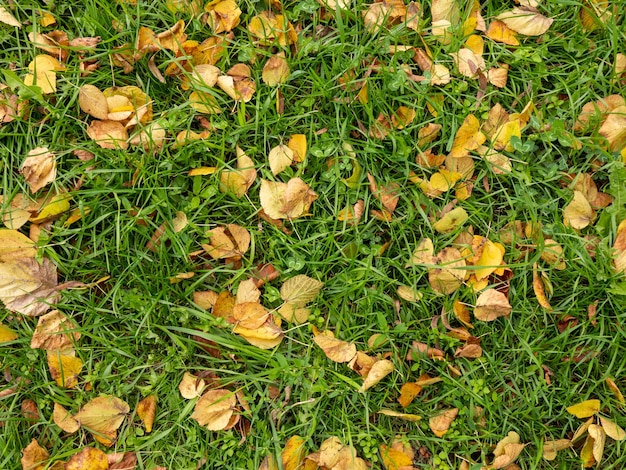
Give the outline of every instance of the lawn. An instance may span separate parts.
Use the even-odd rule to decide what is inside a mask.
[[[0,468],[10,470],[195,470],[199,469],[294,470],[444,470],[624,468],[626,361],[626,4],[623,0],[471,2],[454,1],[268,0],[45,1],[19,0],[0,5],[0,167],[2,171],[0,215]]]

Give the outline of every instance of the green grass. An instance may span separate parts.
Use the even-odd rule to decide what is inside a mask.
[[[610,376],[626,391],[626,287],[612,267],[611,248],[617,226],[626,216],[623,163],[593,136],[580,136],[581,150],[568,147],[566,134],[586,102],[625,91],[610,75],[616,53],[626,53],[623,14],[592,33],[583,30],[577,17],[580,2],[550,1],[539,9],[555,21],[547,33],[513,48],[485,39],[486,65],[510,64],[508,85],[500,90],[490,85],[477,105],[478,82],[459,75],[449,54],[464,43],[460,35],[448,46],[397,25],[374,34],[366,32],[360,11],[368,4],[358,0],[350,11],[323,17],[317,1],[284,1],[284,13],[299,28],[297,48],[285,49],[291,70],[290,80],[282,86],[284,114],[276,114],[276,89],[260,81],[265,58],[282,49],[256,46],[245,28],[251,18],[267,7],[263,2],[239,2],[243,13],[226,56],[217,64],[224,72],[239,61],[249,63],[258,88],[251,102],[237,106],[222,92],[216,94],[224,112],[207,117],[215,129],[210,138],[177,149],[172,143],[178,131],[201,128],[176,77],[162,84],[151,74],[145,57],[128,76],[109,62],[114,47],[133,42],[141,25],[160,33],[183,17],[189,39],[203,41],[212,33],[198,18],[168,12],[163,1],[129,4],[91,0],[76,4],[60,0],[50,7],[62,29],[72,37],[101,36],[102,41],[89,56],[101,60],[101,68],[82,78],[73,52],[54,95],[31,99],[31,115],[0,126],[4,201],[29,188],[18,170],[29,149],[46,145],[57,155],[58,175],[53,187],[70,189],[81,179],[82,187],[72,191],[72,208],[90,208],[91,212],[68,227],[63,214],[39,240],[40,255],[54,260],[62,282],[73,280],[89,283],[111,276],[90,289],[64,291],[58,308],[77,323],[82,336],[75,349],[85,365],[77,389],[60,389],[49,374],[45,352],[28,347],[37,321],[0,309],[0,321],[18,333],[18,340],[0,345],[1,391],[17,384],[16,392],[0,400],[0,469],[20,469],[21,450],[34,438],[57,460],[66,460],[83,446],[100,446],[84,430],[68,436],[51,421],[54,401],[74,412],[97,395],[114,395],[128,402],[131,410],[111,451],[136,452],[139,469],[257,469],[268,452],[279,456],[287,439],[298,434],[312,453],[330,435],[352,444],[373,469],[383,468],[377,448],[399,436],[417,450],[415,468],[457,469],[465,458],[477,469],[492,461],[495,444],[513,430],[528,444],[516,463],[523,469],[579,468],[578,448],[561,451],[553,463],[541,459],[542,441],[570,437],[581,422],[564,409],[586,398],[600,398],[603,414],[626,427],[623,410],[604,382]],[[452,358],[459,341],[449,337],[441,323],[433,330],[431,320],[458,299],[473,306],[477,295],[466,285],[450,296],[437,295],[429,286],[426,268],[405,266],[420,238],[432,237],[436,252],[450,244],[460,231],[441,235],[431,228],[438,212],[455,198],[453,191],[431,200],[409,180],[409,171],[430,175],[415,163],[418,129],[431,122],[443,126],[434,152],[448,154],[457,129],[471,112],[483,122],[494,103],[517,113],[531,100],[537,108],[511,156],[513,172],[497,176],[477,156],[472,197],[458,204],[466,209],[475,234],[499,241],[501,228],[514,220],[542,222],[544,233],[563,245],[568,269],[559,271],[539,260],[540,251],[507,244],[505,260],[515,274],[510,283],[511,316],[488,323],[476,321],[472,334],[480,338],[484,356],[474,360]],[[266,352],[250,345],[208,312],[192,304],[195,290],[233,290],[261,263],[272,263],[282,275],[263,289],[262,303],[269,308],[280,306],[279,288],[286,279],[301,273],[325,282],[308,324],[283,326],[286,335],[280,346]],[[78,107],[78,87],[88,83],[101,88],[136,84],[152,98],[155,117],[166,119],[167,143],[155,152],[100,149],[86,134],[88,118]],[[245,439],[236,431],[207,431],[190,418],[195,403],[181,398],[177,386],[185,372],[215,372],[225,386],[244,392],[251,409],[242,414],[251,424]],[[367,339],[378,332],[389,340],[372,354],[387,354],[397,369],[372,390],[359,394],[360,377],[344,365],[331,362],[313,342],[313,324],[368,352]],[[285,222],[290,235],[258,218],[260,178],[285,181],[296,175],[305,180],[319,196],[307,217]],[[562,210],[573,193],[561,184],[565,174],[593,171],[598,188],[616,197],[591,226],[577,232],[563,225]],[[21,75],[38,51],[27,38],[38,21],[39,2],[16,2],[15,15],[26,24],[20,30],[0,24],[0,68]],[[208,240],[206,231],[233,222],[249,229],[253,243],[239,268],[209,258],[188,256]],[[218,176],[188,177],[188,170],[201,166],[232,167],[237,144],[255,161],[259,176],[245,198],[220,193]],[[437,62],[449,66],[454,80],[444,87],[412,82],[398,68],[407,63],[419,74],[410,52],[387,54],[390,44],[421,45],[426,42]],[[307,161],[273,178],[266,160],[268,150],[298,132],[308,136]],[[381,408],[403,411],[397,402],[401,385],[425,374],[442,377],[405,410],[423,417],[417,424],[378,414]],[[417,110],[417,118],[382,141],[365,136],[358,123],[368,129],[381,112],[390,115],[400,104]],[[381,222],[370,215],[381,207],[367,186],[368,171],[381,183],[395,182],[401,185],[400,200],[391,222]],[[382,67],[368,78],[369,103],[361,105],[338,81],[350,68],[359,80],[377,59]],[[537,261],[554,286],[553,312],[545,312],[537,302],[532,289],[532,265]],[[145,246],[158,226],[174,218],[177,211],[185,212],[190,224],[151,252]],[[145,433],[134,411],[138,402],[150,393],[159,395],[153,432]],[[439,439],[428,429],[428,418],[451,406],[461,410],[449,433]],[[443,349],[450,359],[405,361],[414,340]],[[607,439],[602,468],[624,468],[623,443]],[[341,182],[353,169],[341,145],[351,143],[363,172],[355,189]],[[358,225],[351,226],[337,219],[338,212],[363,198],[366,212]],[[402,301],[396,311],[397,287],[404,284],[424,292],[422,300],[413,304]],[[27,422],[19,410],[24,399],[35,400],[42,417]],[[481,10],[487,21],[514,5],[487,1]],[[216,342],[222,357],[214,358],[201,348],[194,335]],[[585,234],[601,238],[594,259],[585,251]],[[556,325],[566,313],[579,322],[560,333]],[[96,159],[83,163],[72,152],[78,148],[92,151]],[[169,278],[181,272],[195,272],[195,277],[172,285]],[[161,51],[155,60],[162,70],[174,57]],[[484,408],[484,427],[473,421],[474,406]],[[587,306],[598,301],[596,324],[587,319]],[[430,27],[428,2],[424,2],[424,28]],[[427,104],[439,106],[436,118],[427,111]],[[580,362],[569,360],[583,351],[590,354]],[[111,27],[114,18],[125,26],[120,32]],[[626,9],[625,1],[614,1],[618,13]],[[279,397],[270,399],[270,386],[278,387]],[[544,366],[552,372],[549,385],[544,378]],[[605,164],[595,172],[596,158]],[[449,363],[463,374],[453,375]]]

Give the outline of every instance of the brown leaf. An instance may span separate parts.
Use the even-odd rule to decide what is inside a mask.
[[[389,210],[389,213],[393,213],[399,200],[400,186],[396,183],[393,182],[388,184],[379,186],[374,177],[368,173],[369,186],[372,193],[381,203],[385,209]]]
[[[606,437],[606,433],[602,427],[594,424],[591,424],[588,429],[589,437],[593,439],[592,454],[597,465],[601,462],[603,455],[605,445]]]
[[[556,460],[557,452],[571,447],[572,443],[569,439],[560,439],[555,441],[547,440],[543,443],[543,458],[549,461]]]
[[[34,193],[55,180],[56,176],[56,163],[54,154],[51,153],[47,147],[39,147],[30,151],[27,157],[22,164],[20,171],[24,176],[26,181],[29,185],[31,193]]]
[[[73,350],[57,351],[48,349],[47,360],[51,375],[59,387],[68,388],[68,389],[76,387],[78,383],[77,378],[81,371],[83,366],[83,361],[79,358],[75,357],[75,351]]]
[[[542,279],[542,274],[539,273],[537,267],[536,262],[533,266],[533,289],[539,305],[547,311],[552,311],[552,308],[549,302],[545,292],[545,288],[544,283]]]
[[[209,244],[203,244],[202,246],[207,253],[214,259],[240,260],[249,248],[251,239],[248,230],[236,224],[229,224],[226,226],[218,227],[210,231],[210,239]]]
[[[54,423],[58,426],[64,431],[71,434],[75,433],[80,427],[80,423],[61,405],[55,402],[53,410],[53,419]]]
[[[150,395],[138,403],[136,412],[139,417],[143,423],[146,431],[146,433],[150,433],[152,429],[155,417],[157,401],[157,395]]]
[[[441,437],[447,433],[452,423],[458,414],[459,410],[458,408],[453,408],[444,411],[434,416],[429,419],[429,426],[431,430],[437,437]]]
[[[30,347],[34,349],[55,350],[63,350],[72,348],[74,344],[81,337],[81,333],[76,331],[77,325],[57,309],[40,317],[32,337]]]
[[[257,328],[245,328],[239,325],[235,325],[232,332],[241,336],[253,345],[262,349],[270,349],[280,344],[284,335],[280,327],[273,321],[273,317],[271,315],[264,324]]]
[[[381,359],[373,364],[369,372],[365,378],[363,383],[359,389],[360,392],[363,392],[376,385],[385,377],[395,370],[393,363],[389,360],[385,359]]]
[[[122,123],[109,120],[98,121],[100,120],[93,120],[87,130],[87,135],[101,147],[107,149],[128,149],[128,135],[126,129]]]
[[[109,470],[109,465],[107,455],[102,451],[96,448],[85,447],[69,459],[65,466],[65,470]]]
[[[22,24],[15,17],[5,6],[0,6],[0,22],[14,27],[21,28]]]
[[[229,390],[221,389],[208,390],[200,399],[196,404],[191,418],[196,420],[202,426],[214,431],[218,430],[222,430],[227,427],[234,412],[237,401],[235,394]]]
[[[454,357],[460,357],[472,359],[482,357],[482,347],[478,344],[467,344],[458,348],[455,352]]]
[[[113,444],[116,438],[116,432],[124,420],[130,409],[127,403],[120,399],[112,396],[105,395],[94,399],[84,405],[74,417],[79,423],[93,434],[94,438],[104,445],[109,446]]]
[[[21,463],[23,470],[42,470],[46,467],[45,462],[49,457],[49,454],[47,450],[39,445],[36,439],[32,439],[29,445],[22,450],[22,454]]]
[[[474,312],[475,318],[482,321],[492,321],[502,316],[509,316],[512,309],[506,296],[502,293],[494,289],[487,289],[481,293],[477,300]]]
[[[273,219],[294,219],[306,215],[312,203],[318,197],[302,179],[298,178],[292,178],[286,183],[262,180],[261,184],[260,195],[261,205],[267,215]]]
[[[135,452],[124,452],[126,453],[112,454],[108,455],[109,466],[109,470],[135,470],[137,466],[137,456]],[[158,470],[158,468],[154,469]]]
[[[603,429],[606,435],[617,441],[623,441],[626,437],[626,433],[623,428],[621,428],[618,424],[613,421],[608,419],[601,415],[598,415]]]
[[[323,332],[313,338],[314,342],[322,349],[327,358],[334,362],[343,363],[350,362],[357,352],[355,344],[340,340],[331,335],[333,333],[327,334]]]
[[[626,401],[624,397],[619,388],[615,382],[611,377],[607,377],[605,380],[607,386],[611,391],[619,402],[623,404],[626,403]]]

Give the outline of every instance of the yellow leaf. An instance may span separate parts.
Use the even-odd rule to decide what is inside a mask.
[[[18,335],[14,331],[10,329],[6,326],[0,323],[0,344],[12,341],[18,338]]]
[[[474,274],[479,281],[486,278],[492,274],[495,270],[499,268],[503,260],[503,254],[500,250],[497,245],[489,240],[486,240],[482,247],[482,252],[478,260],[473,264],[476,266],[481,268],[475,270]]]
[[[320,347],[326,356],[326,357],[335,362],[342,363],[350,362],[357,352],[355,344],[340,340],[332,336],[323,333],[315,336],[313,339],[316,344]]]
[[[469,217],[465,209],[461,207],[457,207],[444,215],[442,218],[433,224],[433,229],[440,233],[447,233],[456,229],[462,225]]]
[[[503,13],[497,16],[496,18],[506,24],[509,28],[518,33],[528,36],[538,36],[544,34],[550,27],[554,20],[546,17],[542,15],[535,10],[530,9],[526,9],[519,7]]]
[[[543,443],[543,458],[549,461],[555,460],[558,451],[563,450],[569,448],[572,444],[570,440],[566,439],[560,439],[555,441],[547,440]]]
[[[227,427],[234,412],[237,401],[235,394],[229,390],[221,389],[215,389],[207,391],[196,403],[191,419],[195,419],[201,425],[212,431],[222,430]]]
[[[470,114],[465,119],[463,123],[456,133],[452,146],[450,156],[454,158],[469,156],[471,151],[478,149],[486,140],[486,136],[480,131],[480,123],[476,117]]]
[[[399,449],[393,447],[389,448],[387,445],[381,444],[380,447],[380,453],[384,467],[388,470],[398,470],[402,468],[408,467],[412,465],[412,460],[411,456]]]
[[[62,192],[58,193],[48,193],[48,195],[37,200],[40,204],[38,212],[31,214],[29,221],[35,224],[46,222],[56,219],[62,214],[70,210],[70,202],[72,198],[71,194]]]
[[[263,68],[262,74],[262,78],[265,84],[272,86],[278,85],[287,81],[290,73],[290,69],[287,61],[285,58],[284,51],[270,57]]]
[[[85,447],[69,459],[65,466],[65,470],[106,470],[109,468],[109,464],[107,456],[104,452],[96,448]]]
[[[392,117],[392,126],[396,129],[402,129],[409,125],[416,117],[416,110],[412,109],[405,106],[399,106],[396,110]]]
[[[428,273],[429,277],[429,283],[436,292],[443,294],[450,294],[459,288],[468,275],[467,271],[464,268],[468,265],[457,248],[445,248],[436,256],[436,263],[437,267],[429,269]]]
[[[626,146],[626,106],[619,106],[611,111],[606,118],[598,131],[599,134],[607,140],[611,152],[618,152]]]
[[[237,159],[237,170],[223,170],[220,175],[220,192],[232,192],[235,196],[239,198],[243,197],[254,182],[256,178],[257,174],[254,164],[251,158],[247,156],[243,150],[238,146],[236,147]]]
[[[537,269],[537,265],[536,262],[533,266],[533,289],[538,302],[541,307],[550,312],[552,309],[545,292],[545,287],[542,278]]]
[[[143,423],[146,431],[146,433],[150,433],[152,429],[155,417],[157,400],[157,395],[150,395],[138,403],[136,412],[139,417]]]
[[[432,432],[438,437],[443,437],[448,431],[452,423],[458,414],[459,410],[458,408],[453,408],[444,411],[434,416],[429,419],[429,426]]]
[[[595,213],[589,202],[585,197],[581,191],[574,191],[574,197],[572,200],[563,210],[564,225],[578,230],[587,227],[595,217]]]
[[[288,146],[281,144],[271,149],[268,155],[268,159],[271,171],[273,175],[276,175],[291,165],[294,159],[294,153]]]
[[[298,470],[300,469],[305,456],[305,444],[304,439],[294,434],[286,443],[281,456],[283,470]]]
[[[120,399],[112,396],[105,395],[96,398],[84,405],[74,417],[79,423],[93,434],[95,439],[104,445],[109,446],[113,444],[116,437],[116,432],[124,420],[130,409],[127,403]]]
[[[294,219],[305,215],[308,211],[312,202],[316,200],[318,196],[304,181],[299,178],[292,178],[286,183],[263,180],[261,183],[260,196],[261,205],[268,216],[273,219]]]
[[[437,191],[443,193],[448,191],[453,188],[457,181],[461,179],[463,175],[460,173],[447,170],[442,168],[431,176],[429,182],[431,187]]]
[[[615,396],[618,401],[623,404],[626,403],[626,401],[624,397],[619,388],[615,382],[611,377],[607,377],[605,381],[607,385],[607,386]]]
[[[404,267],[408,267],[412,265],[430,265],[435,263],[434,250],[434,246],[432,240],[429,238],[421,239],[413,253],[410,262]]]
[[[281,287],[280,293],[283,300],[294,305],[303,306],[315,299],[319,292],[323,286],[323,283],[305,275],[296,275],[285,282]]]
[[[601,462],[605,445],[606,438],[606,434],[603,428],[595,424],[591,424],[588,429],[589,437],[593,439],[592,454],[597,465]]]
[[[185,372],[181,381],[178,387],[181,394],[185,399],[191,399],[196,398],[201,396],[205,386],[206,386],[206,381],[187,372]]]
[[[54,154],[50,152],[47,147],[37,147],[29,152],[27,157],[22,164],[19,172],[24,175],[26,181],[29,185],[31,193],[34,193],[55,180],[56,176],[56,163]]]
[[[58,426],[65,432],[71,434],[77,431],[80,427],[80,423],[75,419],[71,415],[63,406],[55,402],[53,410],[53,419],[54,423]]]
[[[71,349],[76,342],[80,339],[81,333],[76,331],[77,325],[61,312],[56,309],[44,315],[40,316],[31,340],[30,347],[34,349],[42,349],[51,351]]]
[[[21,28],[22,24],[15,17],[5,6],[0,6],[0,22],[14,27]]]
[[[48,311],[51,305],[58,301],[59,295],[57,287],[57,279],[56,266],[45,257],[40,265],[34,258],[21,258],[0,263],[0,299],[8,310],[21,313],[28,316],[38,316]]]
[[[79,95],[78,102],[81,110],[89,115],[101,120],[106,120],[108,115],[108,107],[107,100],[103,92],[93,85],[85,84],[79,90]]]
[[[270,314],[260,303],[252,302],[245,302],[241,303],[238,303],[234,306],[232,316],[238,326],[249,329],[256,329],[261,327],[267,320]]]
[[[374,363],[359,390],[361,392],[365,391],[379,383],[382,379],[395,370],[395,368],[392,362],[386,359],[382,359]]]
[[[398,412],[391,410],[386,409],[382,409],[377,412],[380,414],[392,417],[396,417],[407,421],[414,422],[421,420],[421,416],[417,415]]]
[[[499,150],[504,150],[512,153],[514,149],[510,141],[513,136],[521,138],[521,127],[519,119],[515,119],[501,125],[500,127],[496,129],[491,139],[494,149]]]
[[[566,408],[567,412],[579,418],[587,418],[592,416],[596,414],[600,409],[601,405],[600,400],[596,399],[589,399],[591,400],[586,400]]]
[[[24,77],[24,83],[28,86],[35,85],[40,87],[43,94],[50,94],[56,92],[56,71],[64,70],[64,67],[58,60],[51,56],[46,54],[38,54],[28,66],[30,73]]]
[[[468,48],[461,48],[458,52],[451,54],[452,57],[461,75],[471,78],[475,78],[478,72],[486,70],[486,65],[482,57]]]
[[[258,328],[251,329],[236,325],[233,329],[233,333],[240,335],[251,344],[262,349],[270,349],[278,345],[282,341],[283,335],[281,328],[271,321],[271,316],[267,322]]]
[[[26,258],[34,258],[37,251],[33,241],[21,233],[16,230],[6,229],[0,229],[0,262],[5,262],[13,259]]]
[[[236,260],[241,259],[244,254],[248,251],[251,240],[250,234],[247,229],[236,224],[228,224],[228,225],[211,229],[210,234],[209,244],[203,244],[202,247],[213,259],[221,259]]]
[[[541,254],[541,259],[552,265],[555,269],[560,270],[566,269],[566,264],[563,257],[563,249],[561,245],[557,242],[552,239],[546,239],[544,244],[544,248]]]
[[[606,435],[617,441],[623,441],[626,437],[626,433],[623,428],[621,428],[618,424],[611,420],[600,415],[599,418],[603,429]]]
[[[230,32],[239,24],[242,11],[234,0],[214,0],[208,3],[207,3],[204,9],[208,13],[207,20],[207,25],[212,28],[215,35],[224,32]]]
[[[301,324],[307,321],[309,318],[311,311],[309,308],[306,308],[290,302],[285,302],[277,311],[278,314],[288,322],[294,322],[297,324]]]
[[[299,163],[304,162],[306,158],[307,148],[307,140],[305,134],[293,134],[290,138],[288,143],[288,147],[292,150],[293,154],[293,161]]]
[[[502,316],[509,316],[512,308],[505,294],[494,289],[488,289],[481,293],[476,302],[476,306],[474,310],[474,315],[476,319],[483,321],[492,321]]]
[[[49,454],[47,450],[39,445],[36,439],[33,438],[28,446],[22,450],[22,454],[21,463],[23,470],[43,470],[46,466],[45,461],[49,458]]]
[[[79,358],[73,356],[74,352],[48,351],[48,363],[51,375],[59,386],[63,388],[75,388],[78,383],[77,378],[81,371],[83,366],[83,361]]]
[[[580,452],[580,458],[582,462],[583,468],[589,468],[593,466],[596,462],[593,453],[593,449],[595,441],[590,435],[588,435],[582,448]]]
[[[93,120],[87,130],[87,135],[101,147],[107,149],[128,149],[128,134],[126,129],[122,123],[117,121],[107,120],[100,121],[98,120]]]
[[[397,289],[397,293],[399,297],[406,301],[415,303],[419,301],[423,297],[423,293],[417,290],[405,285],[400,285]]]
[[[189,96],[189,103],[192,108],[197,112],[203,114],[217,114],[221,113],[221,109],[216,97],[211,94],[207,92],[199,91],[193,91]]]

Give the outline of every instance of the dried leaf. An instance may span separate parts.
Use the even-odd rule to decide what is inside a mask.
[[[208,390],[200,399],[196,404],[191,418],[196,420],[201,426],[205,426],[207,429],[215,431],[225,429],[228,425],[236,407],[237,401],[235,394],[229,390],[221,389]]]
[[[574,198],[563,210],[564,225],[578,230],[587,227],[592,222],[595,217],[595,213],[592,208],[589,202],[585,197],[581,191],[574,191]]]
[[[624,397],[619,388],[615,382],[611,377],[607,377],[605,381],[607,385],[607,386],[615,396],[615,397],[619,402],[623,404],[626,403],[626,401]]]
[[[606,434],[603,428],[595,424],[591,424],[588,429],[589,437],[593,439],[592,454],[597,465],[601,462],[603,455],[605,444],[606,438]]]
[[[486,136],[480,131],[480,124],[478,120],[475,116],[470,114],[465,119],[463,123],[456,133],[452,146],[450,156],[454,158],[469,156],[471,151],[478,149],[486,140]]]
[[[299,436],[295,435],[287,440],[281,456],[283,470],[298,470],[300,469],[305,456],[305,440]]]
[[[201,396],[204,389],[206,385],[206,381],[187,372],[185,372],[181,381],[178,387],[181,394],[185,399],[191,399],[196,398]]]
[[[382,379],[395,370],[395,368],[392,362],[386,359],[382,359],[374,363],[369,372],[365,378],[364,381],[359,390],[361,392],[365,391],[379,383]]]
[[[610,152],[617,152],[626,147],[626,106],[619,106],[612,110],[608,115],[597,132],[607,140]]]
[[[116,432],[124,420],[130,409],[127,403],[116,397],[104,395],[96,398],[84,405],[74,417],[79,423],[93,434],[94,438],[104,445],[109,446],[113,444],[116,438]]]
[[[433,224],[433,229],[440,233],[447,233],[452,231],[464,224],[469,217],[469,216],[463,207],[457,207],[446,213],[443,217]]]
[[[623,441],[626,437],[626,431],[613,421],[600,415],[599,416],[600,422],[604,431],[606,435],[617,441]]]
[[[77,325],[57,309],[46,314],[39,317],[38,322],[32,337],[30,347],[34,349],[55,350],[62,350],[71,349],[81,336],[80,332],[76,331]]]
[[[326,356],[326,357],[335,362],[342,363],[350,362],[357,352],[355,344],[340,340],[332,336],[322,333],[313,338],[314,342],[320,347]]]
[[[280,292],[281,298],[285,301],[298,306],[304,306],[314,300],[323,286],[323,283],[319,281],[304,275],[297,275],[287,280],[282,286]]]
[[[477,300],[474,312],[475,318],[482,321],[492,321],[502,316],[509,316],[512,308],[505,294],[502,293],[494,289],[488,289],[481,293]]]
[[[589,399],[591,400],[586,400],[566,408],[567,412],[579,418],[586,418],[590,417],[594,415],[600,410],[601,406],[600,400],[596,399]]]
[[[54,182],[56,175],[56,163],[54,154],[50,152],[47,147],[38,147],[29,152],[20,169],[20,173],[24,175],[26,181],[29,185],[31,193],[35,193],[48,184]]]
[[[150,433],[152,429],[155,417],[157,400],[157,395],[150,395],[138,403],[136,412],[140,419],[143,423],[145,428],[146,433]]]
[[[544,34],[550,27],[554,20],[546,17],[542,15],[533,9],[526,9],[519,7],[500,14],[496,18],[506,24],[509,28],[518,33],[528,36],[538,36]]]
[[[202,246],[207,253],[214,259],[240,260],[249,248],[251,239],[250,234],[247,229],[236,224],[229,224],[224,227],[218,227],[210,231],[210,235],[209,244],[203,244]]]
[[[0,6],[0,22],[14,27],[21,28],[22,24],[15,17],[5,6]]]
[[[55,402],[53,412],[53,419],[54,423],[58,426],[65,432],[72,434],[77,431],[80,427],[80,423],[61,405]]]
[[[262,74],[262,78],[265,84],[272,86],[278,85],[286,82],[290,74],[290,69],[283,51],[270,57],[263,68]]]
[[[538,271],[536,262],[533,267],[533,289],[538,302],[541,307],[548,311],[552,311],[552,308],[549,302],[545,292],[545,288],[544,283],[542,279],[542,275]]]
[[[271,171],[273,175],[276,175],[291,165],[294,159],[294,153],[288,146],[281,144],[271,149],[268,155],[268,159]]]
[[[108,456],[102,451],[96,448],[89,447],[85,447],[71,457],[65,465],[65,470],[108,470],[109,468]]]
[[[569,439],[561,439],[554,441],[546,440],[543,444],[543,458],[549,461],[556,460],[557,452],[571,447],[572,443]]]
[[[25,470],[43,470],[46,466],[45,461],[49,458],[49,454],[47,450],[39,445],[36,439],[33,438],[28,446],[22,450],[21,466]]]
[[[16,230],[8,229],[0,229],[0,262],[4,262],[12,260],[16,260],[22,258],[33,258],[36,256],[37,250],[33,241],[21,233]]]
[[[280,327],[275,324],[270,317],[265,324],[258,328],[250,329],[237,325],[233,328],[233,332],[241,336],[253,345],[262,349],[270,349],[280,344],[284,335]]]
[[[429,426],[432,432],[438,437],[443,437],[448,431],[452,423],[458,414],[459,410],[458,408],[453,408],[444,411],[434,416],[429,419]]]
[[[256,169],[254,167],[254,163],[251,158],[247,156],[243,150],[237,146],[236,148],[237,156],[237,170],[223,170],[220,175],[220,191],[225,192],[230,192],[239,198],[243,197],[254,182],[257,175]]]
[[[298,178],[292,178],[286,183],[262,180],[261,184],[260,195],[261,205],[267,215],[273,219],[294,219],[306,215],[310,206],[318,197],[302,179]]]

